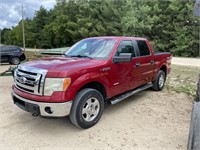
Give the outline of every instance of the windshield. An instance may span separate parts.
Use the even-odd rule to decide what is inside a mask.
[[[74,45],[66,52],[65,53],[66,56],[73,57],[84,57],[94,59],[107,59],[109,56],[114,46],[116,41],[111,39],[84,39],[86,40],[82,40]]]

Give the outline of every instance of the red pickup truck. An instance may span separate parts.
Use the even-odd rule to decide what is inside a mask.
[[[22,109],[32,113],[34,116],[53,117],[61,117],[69,115],[72,123],[78,127],[86,129],[96,124],[100,119],[104,109],[104,102],[110,102],[111,104],[115,104],[140,91],[150,88],[159,91],[163,89],[167,74],[170,72],[171,59],[172,57],[170,53],[154,53],[147,39],[134,37],[95,37],[82,40],[74,45],[61,57],[49,57],[27,62],[19,65],[15,71],[14,76],[14,82],[12,94],[13,100],[16,105]]]

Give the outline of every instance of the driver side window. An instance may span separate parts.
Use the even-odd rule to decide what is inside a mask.
[[[131,53],[133,58],[134,56],[135,58],[135,53],[132,41],[130,40],[126,40],[128,41],[122,41],[119,45],[117,49],[117,51],[115,55],[116,56],[118,56],[122,53]]]

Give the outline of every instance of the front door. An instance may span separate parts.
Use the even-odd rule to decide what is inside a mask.
[[[111,68],[113,74],[115,74],[115,75],[111,77],[113,82],[112,83],[112,93],[116,93],[113,95],[116,95],[129,90],[133,88],[133,82],[137,83],[137,80],[138,72],[137,68],[133,70],[133,65],[137,60],[133,46],[133,42],[130,40],[122,40],[119,45],[115,54],[115,55],[119,56],[122,53],[131,53],[132,55],[132,62],[128,62],[114,63],[113,64]]]

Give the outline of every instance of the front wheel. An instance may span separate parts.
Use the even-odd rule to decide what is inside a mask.
[[[159,70],[159,72],[158,73],[155,81],[153,81],[153,88],[152,86],[153,90],[157,91],[161,91],[163,88],[165,83],[166,75],[164,72],[165,71]]]
[[[80,128],[86,129],[91,127],[95,125],[99,120],[100,119],[104,109],[104,101],[103,97],[100,92],[94,89],[87,88],[82,90],[76,95],[76,96],[73,102],[72,107],[70,114],[70,119],[72,123],[76,126]]]

